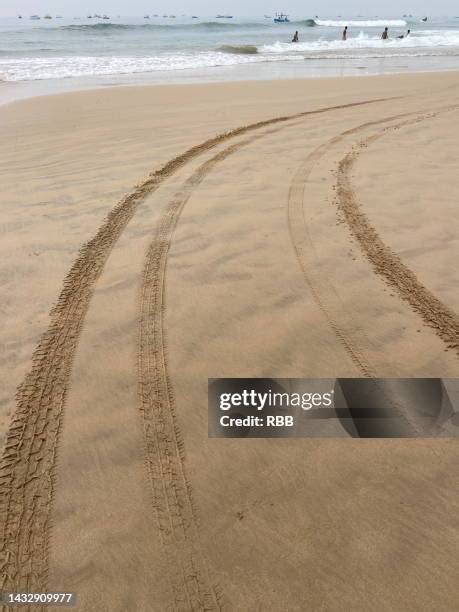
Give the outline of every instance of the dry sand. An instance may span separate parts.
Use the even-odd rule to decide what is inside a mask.
[[[208,440],[207,435],[207,377],[458,376],[458,198],[459,77],[457,73],[351,79],[110,89],[38,98],[4,106],[0,112],[1,231],[0,430],[4,435],[14,414],[2,462],[5,589],[75,591],[78,610],[264,610],[385,611],[454,610],[457,497],[454,488],[458,451],[456,440]]]

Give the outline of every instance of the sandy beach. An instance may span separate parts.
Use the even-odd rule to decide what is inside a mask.
[[[3,544],[4,590],[76,592],[76,610],[197,610],[452,611],[457,607],[455,583],[457,548],[455,473],[459,454],[456,439],[380,440],[324,439],[284,440],[212,440],[207,437],[207,379],[213,377],[458,377],[459,233],[458,228],[459,72],[353,78],[108,88],[22,100],[0,107],[0,294],[0,414]]]

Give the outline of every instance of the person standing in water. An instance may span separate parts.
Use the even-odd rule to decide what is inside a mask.
[[[294,38],[293,36],[292,43],[298,43],[299,41],[299,36],[298,31],[295,31]]]
[[[345,26],[345,27],[342,33],[342,40],[345,41],[347,40],[347,34],[348,26]]]
[[[386,26],[381,36],[381,39],[386,40],[389,38],[388,26],[387,28]]]

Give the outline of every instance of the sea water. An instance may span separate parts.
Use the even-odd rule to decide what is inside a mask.
[[[151,83],[272,78],[284,78],[388,73],[459,69],[459,17],[430,18],[425,23],[418,17],[400,17],[382,18],[373,16],[344,18],[292,17],[290,23],[276,24],[271,17],[219,19],[212,17],[134,17],[112,16],[106,19],[84,16],[31,20],[25,15],[21,18],[0,18],[0,84],[43,82],[64,88],[105,84]],[[381,33],[387,25],[391,39],[381,41]],[[349,27],[347,41],[340,40],[345,24]],[[295,31],[299,30],[299,43],[290,42]],[[412,29],[409,37],[399,38],[407,29]]]

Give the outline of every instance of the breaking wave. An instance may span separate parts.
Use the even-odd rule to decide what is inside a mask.
[[[379,35],[371,36],[362,32],[356,36],[350,36],[345,42],[339,39],[327,40],[321,39],[293,44],[278,41],[273,44],[264,45],[259,48],[259,52],[273,54],[287,54],[303,52],[320,52],[333,50],[349,54],[354,52],[360,54],[360,50],[373,49],[384,50],[386,54],[394,51],[412,55],[414,50],[423,49],[430,49],[429,55],[434,50],[441,51],[459,47],[459,31],[434,31],[424,32],[418,31],[403,39],[393,38],[382,41]]]
[[[297,25],[305,27],[313,27],[318,25],[316,21],[313,19],[307,19],[303,20],[295,21],[291,24],[293,25]]]
[[[253,45],[242,45],[238,46],[228,45],[223,45],[219,47],[216,50],[225,53],[248,55],[258,54],[258,48]]]
[[[342,27],[346,26],[355,27],[386,27],[406,26],[407,22],[403,19],[373,20],[320,20],[318,18],[315,22],[317,25],[325,27]]]

